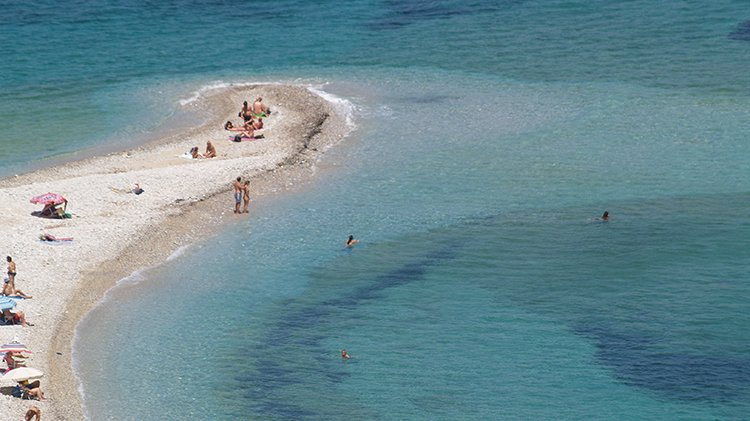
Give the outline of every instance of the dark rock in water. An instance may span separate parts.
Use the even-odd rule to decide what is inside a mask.
[[[740,23],[735,30],[727,36],[731,39],[745,41],[750,41],[750,20]]]

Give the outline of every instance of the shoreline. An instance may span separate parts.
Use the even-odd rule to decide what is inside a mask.
[[[318,158],[351,131],[346,118],[334,105],[307,86],[259,84],[218,89],[199,99],[202,106],[214,111],[210,120],[188,133],[178,133],[163,140],[154,140],[129,150],[73,161],[59,167],[45,168],[0,180],[0,199],[13,204],[10,219],[2,224],[15,228],[2,243],[19,266],[18,287],[35,297],[20,303],[15,309],[24,311],[36,326],[23,328],[16,326],[0,327],[0,339],[6,342],[18,337],[35,352],[27,365],[46,372],[41,384],[49,400],[35,403],[51,419],[84,419],[84,411],[71,353],[77,325],[117,282],[140,269],[147,269],[163,262],[180,248],[209,238],[235,218],[246,217],[233,214],[230,183],[238,174],[251,181],[251,204],[263,198],[295,189],[309,182]],[[260,94],[275,112],[266,120],[265,138],[250,142],[232,143],[221,126],[225,120],[237,121],[236,112],[243,99],[251,100]],[[48,191],[58,192],[69,199],[68,211],[74,214],[73,220],[49,220],[28,216],[38,206],[27,203],[30,197]],[[0,394],[0,419],[18,419],[31,404],[27,401]],[[194,144],[202,148],[207,139],[214,143],[219,153],[218,158],[193,160],[176,157]],[[61,236],[73,236],[76,240],[70,245],[51,246],[35,239],[42,231]],[[110,188],[123,189],[139,181],[146,192],[139,196],[117,192]]]

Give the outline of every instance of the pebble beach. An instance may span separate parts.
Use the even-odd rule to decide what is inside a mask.
[[[77,385],[71,366],[71,344],[76,324],[117,281],[142,268],[158,264],[181,247],[203,239],[223,224],[252,216],[234,214],[231,182],[238,176],[250,181],[252,203],[305,182],[313,172],[315,161],[327,148],[341,140],[349,129],[344,118],[333,105],[303,86],[275,85],[254,85],[219,89],[200,99],[200,105],[216,111],[208,122],[187,132],[152,141],[133,149],[89,158],[0,180],[0,200],[3,204],[1,249],[17,263],[16,287],[34,297],[19,302],[15,309],[23,311],[33,326],[0,326],[0,342],[20,340],[34,352],[26,365],[43,371],[42,387],[48,399],[44,402],[29,402],[4,394],[0,395],[0,420],[18,420],[32,403],[40,407],[45,419],[83,419],[83,414]],[[237,120],[236,113],[243,100],[251,100],[261,94],[274,111],[267,119],[262,138],[236,143],[230,141],[222,126],[226,120]],[[67,211],[73,216],[69,219],[44,219],[31,214],[41,208],[29,202],[31,196],[56,191],[68,200]],[[203,150],[207,141],[213,141],[219,156],[211,159],[189,159],[183,155],[196,144]],[[73,238],[73,242],[51,243],[39,240],[41,233]],[[138,182],[145,192],[137,196],[129,191]]]

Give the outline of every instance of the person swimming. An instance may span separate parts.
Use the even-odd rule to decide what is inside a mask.
[[[351,358],[347,351],[344,349],[342,349],[341,352],[341,356],[342,360],[347,360]]]
[[[346,242],[346,247],[352,247],[360,241],[355,239],[354,239],[353,235],[350,235]]]
[[[609,212],[605,210],[601,218],[602,221],[608,221],[609,219]]]

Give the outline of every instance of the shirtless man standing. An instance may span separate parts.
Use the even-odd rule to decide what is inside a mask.
[[[240,206],[242,201],[243,195],[243,187],[241,183],[241,177],[237,177],[233,184],[235,200],[235,208],[234,213],[240,213]]]

